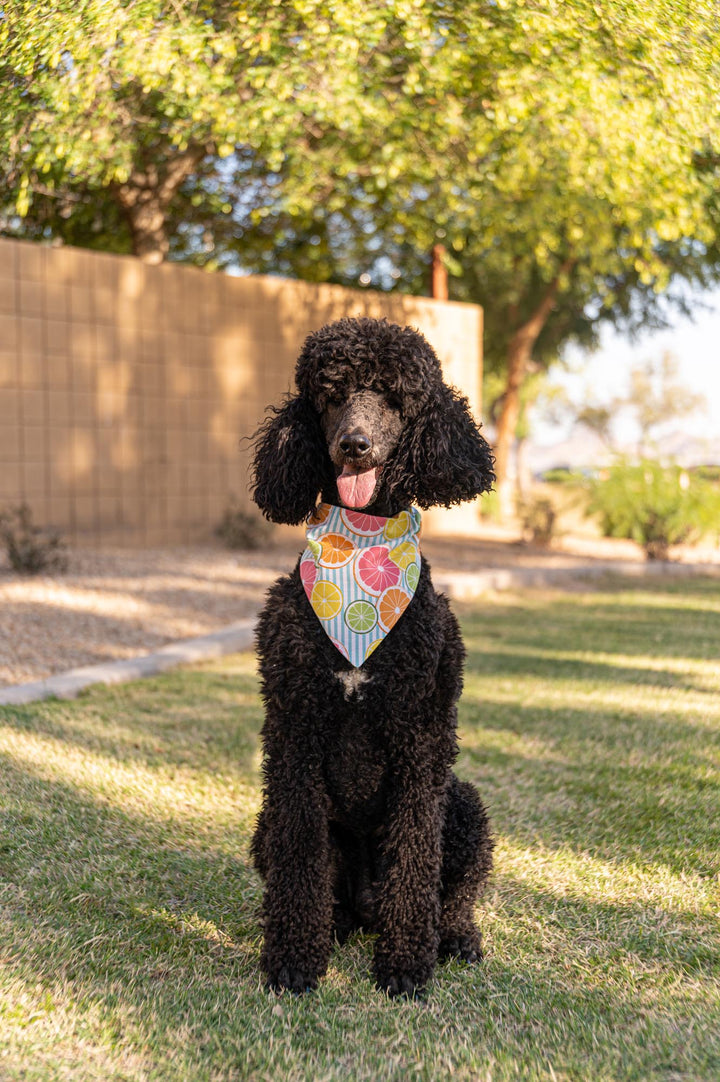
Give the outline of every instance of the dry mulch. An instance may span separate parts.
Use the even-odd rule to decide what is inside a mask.
[[[200,547],[153,550],[71,550],[68,570],[64,574],[20,576],[0,562],[0,687],[40,679],[71,668],[144,654],[176,639],[203,635],[256,612],[269,585],[280,574],[291,569],[304,542],[300,533],[260,552],[230,552],[215,545]],[[512,534],[488,528],[482,537],[470,539],[426,539],[422,545],[436,576],[444,572],[481,570],[493,567],[566,567],[579,569],[596,559],[643,560],[639,549],[628,542],[611,542],[588,538],[565,539],[560,547],[549,552],[511,542]],[[720,563],[720,549],[679,551],[680,560]]]

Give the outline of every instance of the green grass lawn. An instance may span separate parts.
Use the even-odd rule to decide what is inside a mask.
[[[371,940],[357,937],[336,952],[318,993],[299,998],[267,994],[258,965],[260,885],[248,862],[249,835],[260,798],[258,733],[262,720],[253,659],[247,654],[118,688],[93,690],[77,701],[0,710],[0,1080],[139,1080],[384,1079],[714,1080],[720,1076],[720,580],[695,580],[648,587],[502,597],[459,609],[469,651],[458,772],[477,783],[491,812],[497,839],[495,874],[481,910],[487,957],[480,967],[440,966],[424,1003],[389,1001],[374,989],[370,976]]]

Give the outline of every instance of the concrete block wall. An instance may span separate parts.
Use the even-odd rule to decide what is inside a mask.
[[[449,381],[462,390],[479,413],[482,370],[482,310],[478,307],[259,276],[235,277],[172,264],[150,267],[132,258],[0,238],[0,507],[27,501],[37,522],[56,526],[72,544],[141,545],[187,544],[207,540],[233,495],[248,507],[248,447],[240,440],[254,431],[267,406],[292,388],[294,362],[305,337],[327,321],[349,315],[383,316],[419,327],[437,349]],[[475,508],[427,519],[431,532],[472,528]]]

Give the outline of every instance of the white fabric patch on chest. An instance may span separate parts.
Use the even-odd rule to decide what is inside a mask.
[[[420,575],[420,510],[412,507],[391,518],[383,518],[327,504],[320,504],[309,518],[307,526],[307,546],[300,561],[300,574],[307,597],[323,628],[337,649],[355,668],[359,668],[380,644],[405,611],[415,593]]]

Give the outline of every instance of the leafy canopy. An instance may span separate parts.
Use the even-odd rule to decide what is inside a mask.
[[[576,317],[644,308],[679,275],[700,280],[715,259],[720,52],[717,1],[660,0],[652,4],[611,0],[333,0],[258,0],[212,3],[153,0],[62,0],[41,13],[33,0],[19,0],[0,14],[0,53],[5,101],[0,120],[0,147],[19,214],[31,215],[32,202],[79,191],[66,220],[86,213],[90,199],[105,217],[113,188],[166,169],[176,156],[197,148],[198,158],[166,214],[176,257],[197,257],[198,229],[204,229],[214,258],[240,259],[248,268],[298,270],[309,277],[356,281],[359,268],[368,270],[372,283],[420,289],[428,250],[437,239],[446,243],[457,297],[482,301],[498,318],[490,346],[500,357],[514,328],[522,324],[552,282],[558,291],[556,324],[567,334],[582,331]],[[559,344],[557,334],[546,342],[549,356]]]

